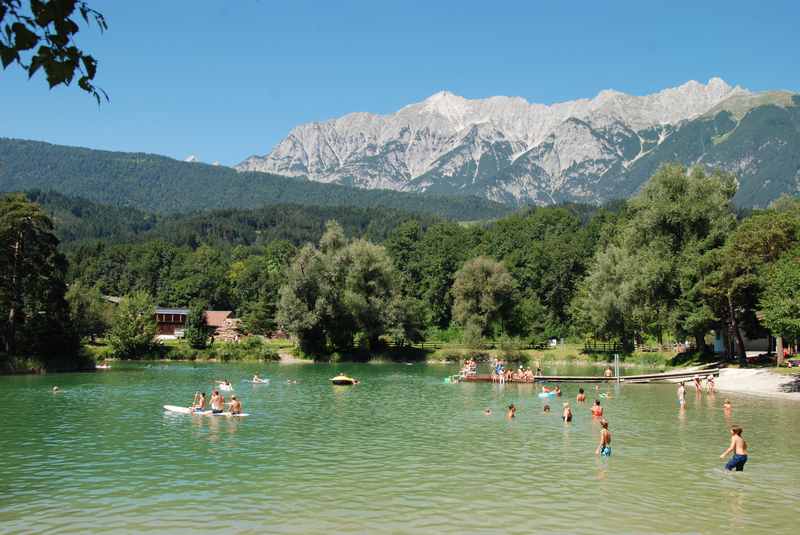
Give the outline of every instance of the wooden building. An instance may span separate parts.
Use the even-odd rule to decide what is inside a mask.
[[[156,336],[162,338],[173,338],[181,337],[186,326],[187,318],[189,313],[189,309],[183,308],[167,308],[157,307],[155,311],[155,317],[157,325],[157,329]]]

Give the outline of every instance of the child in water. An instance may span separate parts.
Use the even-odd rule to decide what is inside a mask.
[[[594,404],[591,409],[592,415],[594,417],[602,417],[603,415],[603,409],[600,404],[600,401],[596,399],[594,402]]]
[[[571,408],[568,402],[564,402],[563,407],[562,420],[566,423],[568,423],[572,421],[573,414],[571,410]]]
[[[585,402],[586,399],[586,395],[583,388],[579,388],[579,392],[577,396],[576,397],[576,401],[579,402]]]
[[[550,408],[549,404],[545,404],[543,408],[543,412],[545,413],[549,413],[550,412]]]
[[[507,417],[510,419],[515,417],[516,409],[515,405],[514,404],[510,404],[512,405],[509,405],[508,410]]]
[[[611,442],[611,434],[608,429],[608,424],[607,420],[603,419],[600,421],[601,429],[600,442],[596,450],[596,455],[609,456],[611,455],[611,450],[610,446]]]
[[[734,426],[730,428],[731,438],[731,442],[729,447],[720,455],[720,459],[724,459],[728,454],[733,453],[733,455],[724,468],[729,471],[743,471],[743,468],[748,458],[747,446],[746,442],[742,437],[742,428],[738,426]]]

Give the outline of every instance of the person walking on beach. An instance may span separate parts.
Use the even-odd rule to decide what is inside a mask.
[[[596,450],[596,455],[609,456],[611,455],[611,450],[610,446],[611,442],[611,434],[608,428],[608,422],[605,418],[600,421],[601,429],[600,442]]]
[[[724,459],[728,454],[733,453],[733,455],[724,467],[729,471],[743,471],[743,468],[748,459],[747,443],[742,437],[742,428],[738,426],[734,426],[730,428],[731,438],[731,442],[729,447],[720,455],[720,459]]]

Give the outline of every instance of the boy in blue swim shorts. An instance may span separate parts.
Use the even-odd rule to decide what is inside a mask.
[[[743,468],[748,458],[747,445],[746,441],[742,438],[742,428],[738,426],[734,426],[730,428],[731,440],[730,446],[719,456],[723,460],[728,454],[733,453],[733,455],[724,467],[729,471],[743,471]]]
[[[608,428],[608,421],[605,419],[600,420],[601,430],[600,442],[596,450],[596,454],[604,456],[611,456],[611,450],[610,446],[611,440],[611,434]]]

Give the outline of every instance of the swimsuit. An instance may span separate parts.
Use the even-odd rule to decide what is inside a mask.
[[[725,469],[731,471],[735,469],[735,471],[743,471],[743,468],[748,458],[748,455],[743,455],[735,454],[728,462],[725,466]]]
[[[612,452],[610,446],[606,445],[602,447],[601,451],[601,455],[604,456],[610,456]]]

